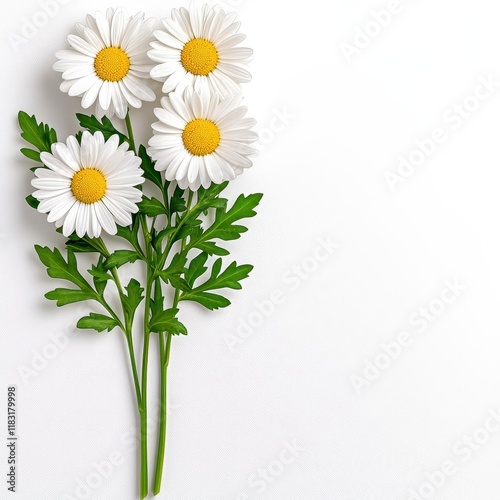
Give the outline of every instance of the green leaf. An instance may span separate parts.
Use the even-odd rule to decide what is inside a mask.
[[[237,239],[241,236],[241,234],[247,231],[247,227],[233,224],[240,220],[253,217],[256,215],[255,209],[262,198],[263,194],[253,194],[248,196],[240,195],[233,205],[229,210],[221,209],[217,210],[214,223],[208,228],[197,238],[190,242],[189,246],[193,248],[201,244],[214,239],[219,239],[227,241]]]
[[[254,266],[248,265],[237,266],[236,262],[231,263],[222,273],[222,259],[220,258],[214,262],[209,279],[201,285],[193,289],[182,294],[180,300],[194,301],[211,310],[229,306],[231,302],[224,297],[213,293],[207,293],[208,291],[227,288],[232,289],[242,289],[240,281],[247,278]],[[194,284],[188,280],[191,285]]]
[[[128,316],[130,323],[132,323],[135,313],[138,307],[144,298],[143,294],[144,290],[140,285],[138,281],[132,278],[129,283],[125,288],[127,294],[123,298],[124,303]]]
[[[28,158],[37,162],[41,162],[40,153],[40,152],[30,149],[26,148],[23,148],[20,150],[22,154]]]
[[[75,257],[73,251],[69,248],[67,252],[68,256],[68,261],[65,260],[60,251],[56,248],[52,251],[47,247],[42,247],[36,244],[35,249],[41,261],[47,268],[47,272],[50,277],[69,281],[85,291],[93,291],[89,284],[78,271]]]
[[[105,268],[109,270],[113,268],[118,268],[122,266],[127,263],[133,263],[142,257],[136,251],[126,250],[119,250],[112,253],[105,263]]]
[[[253,268],[251,265],[244,265],[238,266],[236,262],[232,262],[221,274],[222,260],[220,258],[215,261],[209,280],[202,285],[196,288],[196,291],[203,291],[227,288],[232,289],[241,289],[242,287],[240,282],[248,277]]]
[[[218,246],[215,242],[205,242],[203,243],[195,244],[194,247],[199,249],[209,254],[210,255],[225,256],[229,255],[229,251],[223,248]]]
[[[144,172],[144,177],[152,182],[157,186],[163,191],[164,188],[160,172],[156,171],[153,163],[147,152],[146,148],[142,145],[140,145],[138,153],[139,157],[142,159],[142,163],[141,167]]]
[[[88,272],[93,278],[94,285],[98,293],[102,296],[109,280],[113,279],[112,275],[105,269],[103,264],[104,260],[102,254],[99,258],[97,266],[93,265],[91,269]]]
[[[109,332],[113,330],[115,327],[119,326],[115,319],[104,315],[94,313],[90,313],[89,316],[84,317],[79,320],[77,324],[77,328],[82,329],[93,329],[98,332],[102,332],[106,330]]]
[[[70,249],[76,253],[93,253],[97,252],[96,248],[86,241],[81,239],[69,239],[66,243],[66,248]]]
[[[220,295],[204,292],[198,291],[194,291],[188,294],[186,294],[181,296],[181,300],[187,300],[197,302],[205,307],[210,310],[216,310],[220,308],[228,307],[231,303],[228,299]]]
[[[189,267],[185,273],[185,278],[190,288],[193,288],[195,281],[200,277],[207,271],[207,267],[205,265],[208,259],[208,253],[202,252],[190,262]]]
[[[187,335],[187,329],[176,317],[179,311],[178,309],[168,309],[157,314],[152,317],[149,325],[151,332],[159,333],[166,332],[175,335],[182,334]]]
[[[70,304],[83,301],[92,300],[96,298],[95,294],[91,291],[58,288],[44,295],[49,300],[53,300],[57,301],[57,306],[60,307]]]
[[[82,128],[86,129],[92,133],[101,132],[106,140],[107,140],[114,135],[118,135],[120,142],[120,144],[125,143],[129,143],[128,139],[125,135],[115,128],[111,121],[106,117],[104,116],[100,122],[94,115],[90,116],[78,113],[76,116]]]
[[[172,214],[185,212],[187,208],[186,200],[184,198],[184,190],[183,190],[177,186],[172,196],[170,206],[170,210]]]
[[[156,217],[162,215],[168,215],[167,209],[165,207],[162,202],[155,198],[148,199],[150,198],[144,196],[142,201],[138,205],[140,211],[149,217]]]
[[[26,201],[31,208],[36,209],[37,209],[40,203],[40,201],[35,198],[31,195],[29,195],[26,197]]]
[[[162,247],[162,243],[165,238],[177,230],[175,226],[172,226],[162,230],[155,235],[153,239],[153,243],[156,251],[161,252]]]
[[[51,145],[57,141],[57,136],[55,131],[43,123],[38,123],[35,116],[30,116],[21,110],[18,115],[19,124],[22,131],[21,136],[24,140],[35,147],[40,152],[51,152]],[[36,151],[24,149],[22,151],[25,156],[31,155],[31,157],[35,156]],[[39,155],[35,161],[40,161]]]
[[[181,277],[186,271],[185,265],[187,261],[185,253],[181,253],[179,254],[175,254],[168,268],[165,270],[159,273],[161,278],[166,282],[164,283],[169,283],[175,288],[182,290],[188,291],[190,288],[186,281]]]
[[[126,240],[131,243],[134,248],[140,248],[138,236],[140,225],[140,218],[135,214],[131,217],[133,217],[133,222],[131,226],[127,227],[118,226],[117,235],[118,236]]]

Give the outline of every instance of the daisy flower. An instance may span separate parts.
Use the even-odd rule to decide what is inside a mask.
[[[156,163],[155,168],[159,171],[165,171],[166,180],[176,181],[181,188],[199,189],[200,185],[206,188],[213,182],[219,184],[227,180],[233,180],[247,168],[253,166],[250,158],[256,151],[249,145],[257,140],[258,134],[250,129],[257,123],[253,118],[244,118],[248,108],[240,106],[241,96],[229,96],[221,100],[214,94],[201,94],[188,87],[183,98],[177,93],[171,93],[161,100],[162,108],[155,108],[155,115],[160,120],[152,125],[154,136],[150,139],[148,153]]]
[[[74,136],[70,136],[65,143],[52,144],[52,154],[45,152],[41,154],[41,160],[47,168],[38,168],[35,172],[36,178],[32,180],[32,185],[38,190],[33,193],[34,197],[40,201],[38,212],[48,213],[48,222],[55,222],[57,227],[62,227],[64,236],[70,236],[74,231],[80,237],[87,235],[91,238],[99,237],[102,230],[110,234],[117,234],[117,225],[126,226],[132,223],[131,214],[138,211],[137,203],[142,200],[142,192],[134,186],[144,183],[141,161],[133,152],[129,151],[126,143],[119,145],[119,137],[115,135],[105,142],[103,134],[99,132],[93,135],[86,131],[82,134],[81,145]]]
[[[87,15],[85,24],[76,24],[79,35],[68,35],[68,41],[73,49],[57,51],[56,56],[59,60],[53,66],[54,70],[62,73],[63,82],[60,89],[71,96],[82,97],[82,108],[87,109],[97,101],[96,113],[100,118],[105,114],[111,116],[115,113],[120,118],[125,118],[129,106],[140,109],[143,101],[155,101],[155,94],[143,80],[148,79],[152,66],[147,54],[152,35],[154,19],[145,20],[143,12],[128,18],[122,10],[109,8],[106,13],[97,12],[95,16]]]
[[[163,92],[168,93],[176,89],[181,92],[190,85],[199,91],[205,86],[222,96],[240,93],[239,83],[250,82],[251,76],[246,66],[254,53],[250,48],[235,47],[247,37],[238,33],[241,24],[235,21],[236,13],[227,14],[219,7],[210,8],[206,5],[201,7],[192,6],[189,11],[185,8],[172,10],[171,17],[162,20],[165,30],[153,31],[157,40],[151,43],[152,50],[148,52],[149,57],[158,64],[151,71],[151,77],[164,83]]]

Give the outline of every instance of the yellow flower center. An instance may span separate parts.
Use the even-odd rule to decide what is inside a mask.
[[[71,190],[78,201],[87,204],[92,204],[101,200],[105,196],[107,184],[104,174],[100,171],[94,168],[85,168],[77,172],[76,172],[72,179],[71,186]]]
[[[204,156],[213,153],[219,146],[221,137],[220,132],[216,124],[206,119],[195,119],[188,123],[183,131],[182,138],[186,149],[192,154],[196,156]]]
[[[181,60],[182,64],[187,71],[195,75],[206,76],[216,68],[219,61],[219,56],[215,45],[210,41],[200,38],[195,38],[186,43],[181,54]]]
[[[101,50],[97,55],[94,62],[94,68],[99,78],[106,81],[115,82],[122,80],[128,73],[131,64],[128,55],[119,47],[108,47]]]

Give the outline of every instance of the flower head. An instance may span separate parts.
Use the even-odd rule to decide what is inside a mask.
[[[250,129],[256,125],[255,119],[245,117],[248,108],[240,105],[241,98],[237,96],[228,96],[221,100],[218,96],[196,92],[192,88],[188,88],[182,97],[177,93],[172,93],[161,99],[162,108],[155,108],[155,115],[160,120],[152,125],[154,134],[150,140],[148,152],[156,163],[155,168],[160,171],[165,171],[166,179],[170,181],[177,181],[181,188],[196,190],[201,186],[208,188],[212,182],[219,183],[233,179],[253,164],[250,158],[256,151],[249,145],[257,140],[257,134]]]
[[[62,72],[61,90],[72,96],[82,97],[82,107],[87,109],[97,101],[97,116],[105,114],[111,116],[115,113],[120,118],[125,118],[128,107],[140,108],[143,101],[152,101],[156,98],[152,89],[143,81],[148,78],[152,66],[147,54],[152,35],[154,19],[145,20],[143,12],[128,18],[123,11],[110,8],[106,13],[97,12],[95,17],[88,15],[85,24],[76,24],[79,35],[68,35],[68,41],[73,49],[57,51],[56,56],[59,60],[54,64],[54,70]]]
[[[92,238],[99,237],[102,230],[110,234],[117,234],[117,224],[124,226],[132,224],[131,214],[138,211],[137,203],[142,199],[142,192],[135,187],[144,182],[141,160],[130,151],[127,144],[119,145],[119,137],[115,135],[105,142],[103,134],[99,132],[93,135],[84,131],[80,144],[74,136],[70,136],[65,143],[52,144],[52,154],[45,152],[41,154],[41,160],[47,168],[37,168],[32,184],[37,190],[32,194],[40,201],[38,212],[48,213],[48,222],[55,222],[57,227],[62,227],[64,236],[69,236],[75,231],[80,238],[86,235]]]
[[[152,50],[148,52],[149,57],[158,64],[151,70],[151,77],[163,82],[163,92],[168,93],[176,89],[181,92],[189,86],[194,86],[195,90],[200,91],[205,87],[222,96],[240,93],[239,84],[250,81],[251,76],[246,66],[253,53],[251,49],[237,46],[247,37],[239,32],[240,23],[235,21],[236,14],[227,14],[219,7],[210,8],[207,4],[202,7],[192,7],[188,10],[184,8],[172,10],[171,17],[162,20],[165,30],[158,30],[153,33],[157,40],[151,43]]]

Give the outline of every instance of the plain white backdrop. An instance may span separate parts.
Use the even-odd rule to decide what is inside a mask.
[[[225,7],[237,10],[249,45],[254,48],[253,82],[243,87],[250,114],[259,120],[260,152],[254,168],[231,185],[229,194],[265,192],[263,203],[246,236],[230,246],[234,259],[256,265],[243,290],[230,295],[233,307],[213,314],[192,305],[183,306],[181,315],[190,335],[174,339],[169,377],[169,416],[167,455],[161,500],[493,500],[500,495],[500,369],[500,38],[498,5],[490,0],[405,0],[313,1],[305,2],[226,0]],[[75,333],[74,323],[92,307],[85,304],[58,309],[42,295],[56,286],[36,258],[32,245],[62,246],[63,240],[23,200],[30,192],[30,162],[21,156],[16,116],[21,108],[56,128],[61,138],[76,132],[79,101],[59,92],[60,75],[51,70],[55,52],[64,47],[75,23],[106,5],[96,0],[58,2],[46,16],[38,0],[7,2],[1,20],[2,109],[0,206],[1,338],[1,392],[16,384],[18,395],[18,492],[12,495],[2,480],[0,497],[22,500],[132,500],[138,497],[135,405],[123,337],[116,333]],[[160,18],[186,1],[174,3],[123,0],[119,5]],[[139,139],[146,142],[153,115],[151,105],[132,115]],[[150,395],[156,393],[154,345],[151,366]],[[2,446],[0,472],[6,478],[6,447]],[[26,20],[40,26],[27,32]]]

